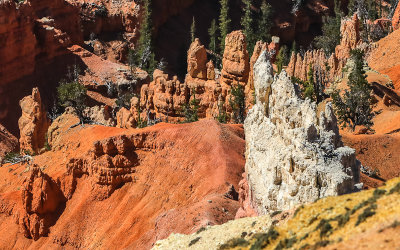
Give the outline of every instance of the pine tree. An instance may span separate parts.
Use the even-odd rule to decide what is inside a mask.
[[[245,6],[244,13],[244,14],[241,19],[241,24],[243,28],[245,36],[246,36],[248,50],[250,54],[253,52],[256,40],[253,28],[254,26],[254,21],[252,16],[251,5],[252,5],[251,0],[242,0]]]
[[[286,45],[283,45],[279,50],[278,54],[276,58],[276,63],[278,70],[278,74],[282,71],[283,67],[284,66],[288,65],[290,59],[288,55],[288,49]]]
[[[208,28],[208,33],[210,38],[209,49],[213,51],[215,53],[217,53],[217,34],[218,28],[216,24],[216,20],[214,18],[211,23],[211,25],[209,29]]]
[[[217,55],[218,53],[218,45],[217,36],[218,28],[216,24],[216,20],[214,19],[213,19],[210,27],[208,30],[209,37],[210,39],[209,48],[213,53],[211,54],[211,58],[216,66],[217,67],[218,67],[220,63],[218,58],[214,55]]]
[[[230,25],[231,21],[229,17],[229,5],[228,7],[229,0],[220,0],[221,8],[221,10],[219,20],[220,41],[220,47],[221,53],[224,53],[225,45],[225,39],[228,34],[230,31]]]
[[[147,71],[151,76],[157,64],[153,50],[152,31],[152,25],[151,18],[152,14],[151,9],[151,0],[143,0],[143,18],[140,30],[140,36],[137,44],[136,55],[136,65],[141,68]]]
[[[257,39],[265,42],[269,42],[271,38],[270,32],[272,25],[272,8],[270,4],[265,1],[267,0],[263,0],[260,10],[260,15],[261,15],[259,19],[258,32],[257,32],[259,35]]]
[[[290,52],[290,56],[294,53],[296,56],[297,52],[297,45],[295,39],[292,43],[292,46]]]
[[[347,8],[348,10],[348,16],[352,16],[355,11],[355,7],[356,9],[355,4],[356,6],[355,0],[349,0]]]
[[[317,48],[325,49],[324,50],[326,54],[331,54],[334,52],[337,45],[340,44],[341,36],[340,28],[341,26],[341,20],[342,14],[340,10],[340,6],[339,1],[335,0],[335,17],[327,17],[327,18],[323,24],[322,29],[322,33],[324,34],[315,38],[315,44]]]
[[[309,70],[307,74],[307,82],[305,87],[303,91],[304,98],[309,98],[311,101],[315,101],[316,99],[315,94],[315,90],[314,88],[315,84],[313,70],[312,64],[309,65]]]
[[[134,72],[136,65],[136,61],[135,54],[134,50],[130,49],[128,53],[128,64],[130,68],[131,73],[135,73]]]
[[[196,28],[195,18],[193,16],[193,19],[191,27],[191,42],[193,43],[196,37],[195,38]]]
[[[351,51],[351,57],[354,62],[354,67],[349,76],[348,86],[349,90],[344,90],[344,94],[341,96],[338,90],[334,91],[332,97],[333,101],[339,121],[342,125],[344,127],[350,126],[354,131],[355,126],[362,125],[369,127],[373,125],[372,119],[374,115],[372,111],[372,100],[370,92],[371,88],[366,78],[365,72],[363,68],[364,60],[364,54],[362,50],[357,49]]]
[[[244,87],[238,83],[237,84],[232,86],[231,91],[231,96],[229,101],[232,111],[233,120],[234,122],[239,124],[243,124],[245,119],[245,98]]]
[[[181,123],[189,123],[198,121],[198,112],[200,105],[199,107],[200,102],[196,97],[195,89],[192,89],[192,95],[193,99],[186,103],[181,106],[181,113],[184,117],[184,121]]]

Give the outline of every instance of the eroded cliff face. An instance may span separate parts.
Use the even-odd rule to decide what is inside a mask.
[[[271,65],[266,52],[264,50],[254,67],[255,76],[254,83],[256,91],[256,104],[249,112],[245,122],[246,150],[246,171],[252,204],[259,214],[264,214],[276,210],[287,210],[298,204],[311,202],[322,197],[344,194],[356,190],[355,186],[359,181],[359,163],[356,159],[354,149],[343,147],[336,122],[336,118],[331,105],[327,104],[323,112],[317,115],[315,103],[301,99],[298,92],[285,71],[273,78]]]

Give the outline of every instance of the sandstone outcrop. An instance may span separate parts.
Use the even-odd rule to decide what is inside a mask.
[[[104,106],[95,106],[86,108],[83,112],[83,114],[86,118],[90,119],[93,123],[106,126],[112,126],[112,127],[116,126],[116,122],[112,116],[112,109],[110,106],[106,105]]]
[[[350,57],[350,51],[355,48],[359,45],[361,41],[360,36],[360,25],[359,20],[357,14],[355,14],[350,18],[346,18],[342,20],[341,25],[340,31],[341,33],[341,41],[339,45],[335,48],[335,54],[339,60],[346,59]]]
[[[355,159],[355,150],[343,146],[339,135],[335,117],[331,105],[327,104],[325,110],[317,117],[315,104],[300,98],[298,93],[285,71],[273,79],[272,68],[266,52],[263,52],[254,67],[255,76],[256,104],[249,112],[245,122],[246,150],[246,170],[252,204],[259,214],[265,214],[272,211],[289,209],[298,204],[311,202],[323,197],[344,194],[356,190],[355,186],[359,181],[359,162]]]
[[[34,88],[31,95],[24,98],[20,101],[20,106],[22,110],[22,115],[18,122],[19,127],[20,131],[20,149],[23,154],[26,151],[33,153],[38,153],[40,149],[44,147],[47,130],[50,126],[50,122],[45,111],[38,88]]]
[[[46,174],[42,172],[38,166],[34,165],[29,177],[26,178],[22,192],[22,202],[24,215],[20,215],[19,225],[24,236],[36,240],[43,236],[47,236],[49,232],[49,228],[54,218],[53,214],[64,200],[64,198],[56,183]]]
[[[191,77],[196,78],[203,79],[207,79],[208,68],[207,65],[207,53],[205,47],[201,45],[200,41],[197,37],[194,42],[190,45],[190,47],[188,51],[187,61],[188,69],[187,67],[187,72]]]
[[[5,127],[3,127],[0,123],[0,165],[2,161],[1,158],[5,156],[7,153],[15,151],[18,147],[18,139],[9,132],[7,131]]]
[[[291,55],[290,61],[286,70],[289,76],[295,77],[306,82],[310,65],[311,65],[314,73],[314,79],[319,79],[324,83],[328,84],[338,78],[342,78],[343,76],[342,70],[350,57],[350,50],[357,48],[361,48],[362,42],[360,36],[359,20],[356,13],[352,18],[344,18],[341,23],[341,31],[342,37],[341,42],[335,49],[335,53],[327,56],[322,49],[318,50],[308,50],[303,56],[299,53]]]
[[[228,34],[225,40],[225,48],[222,61],[223,67],[221,73],[221,83],[228,85],[240,84],[244,86],[247,82],[249,75],[250,68],[249,65],[249,55],[247,49],[246,40],[245,36],[243,32],[239,30]]]
[[[68,132],[72,126],[76,126],[75,125],[80,123],[80,120],[73,109],[74,108],[68,107],[62,115],[58,117],[53,121],[48,129],[47,134],[47,138],[49,146],[54,150],[58,150],[62,148],[64,144],[63,141],[62,136]]]
[[[188,103],[190,90],[186,83],[181,83],[176,76],[169,80],[169,75],[159,70],[155,70],[153,74],[153,81],[149,84],[144,84],[141,89],[140,98],[140,107],[142,111],[141,114],[144,120],[151,119],[155,119],[161,116],[165,119],[167,117],[175,117],[180,115],[181,107],[183,104]],[[135,107],[131,108],[131,113],[137,112]]]

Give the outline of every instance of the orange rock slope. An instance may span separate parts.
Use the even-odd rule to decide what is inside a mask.
[[[369,57],[368,62],[369,66],[373,69],[380,72],[382,74],[388,75],[393,82],[393,84],[396,90],[400,90],[400,60],[399,62],[400,54],[400,49],[399,51],[400,43],[400,30],[396,30],[390,34],[386,37],[377,42],[376,47],[372,52],[371,56]]]
[[[49,143],[53,150],[34,157],[32,162],[14,165],[3,165],[0,172],[0,249],[49,248],[120,248],[149,249],[156,240],[167,237],[171,232],[184,233],[193,233],[203,226],[223,223],[234,218],[239,205],[236,191],[244,169],[244,143],[242,126],[233,125],[222,125],[214,121],[204,121],[188,124],[177,125],[164,123],[140,130],[130,130],[99,126],[90,126],[70,128],[76,122],[70,112],[58,118],[50,128]]]

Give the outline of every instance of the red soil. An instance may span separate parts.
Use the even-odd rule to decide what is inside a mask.
[[[244,144],[242,127],[233,125],[221,125],[214,121],[201,121],[195,123],[182,125],[162,124],[139,130],[128,130],[98,126],[75,127],[63,136],[61,145],[54,150],[35,157],[34,161],[59,187],[66,199],[51,216],[50,233],[36,241],[25,238],[16,222],[24,208],[21,199],[23,182],[32,170],[24,170],[28,165],[3,166],[0,170],[0,244],[0,249],[51,248],[91,248],[118,249],[122,248],[139,249],[149,249],[156,240],[167,237],[171,232],[182,233],[191,233],[206,225],[223,223],[233,218],[239,206],[238,202],[224,196],[231,184],[238,190],[238,184],[244,169]],[[137,147],[133,152],[127,152],[137,156],[137,163],[134,167],[133,181],[117,187],[111,195],[104,195],[104,186],[97,184],[91,173],[75,176],[76,171],[67,171],[68,161],[72,158],[84,158],[89,155],[95,141],[120,135],[131,136],[143,139],[141,148]]]

